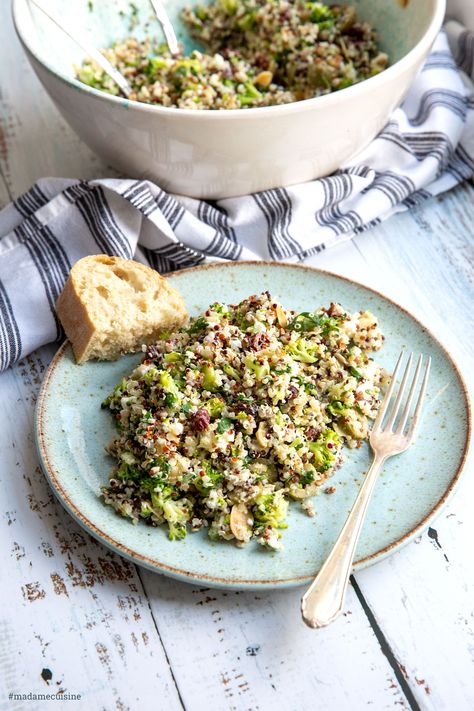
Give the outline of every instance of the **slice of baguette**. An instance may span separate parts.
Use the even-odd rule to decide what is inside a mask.
[[[150,344],[157,340],[159,333],[181,325],[187,318],[186,306],[179,292],[154,270],[135,261],[107,255],[93,255],[79,260],[72,268],[67,281],[57,301],[56,309],[67,336],[71,342],[77,363],[82,363],[90,359],[113,360],[123,353],[139,351],[142,344]]]

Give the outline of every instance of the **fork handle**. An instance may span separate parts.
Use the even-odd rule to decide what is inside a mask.
[[[302,599],[301,608],[303,619],[307,625],[313,628],[324,627],[333,621],[341,613],[343,606],[356,548],[369,503],[378,475],[386,457],[376,455],[367,473],[358,495],[345,524],[333,548],[318,574]]]

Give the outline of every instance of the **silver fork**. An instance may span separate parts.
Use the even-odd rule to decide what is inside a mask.
[[[412,366],[413,354],[410,355],[394,404],[390,405],[404,354],[403,350],[398,359],[389,388],[381,405],[370,434],[369,441],[374,454],[374,458],[345,524],[332,550],[312,584],[302,598],[301,607],[302,616],[305,623],[312,628],[324,627],[334,621],[342,611],[356,548],[370,500],[379,473],[384,463],[389,457],[404,452],[411,445],[419,419],[428,381],[431,361],[429,356],[425,368],[425,372],[412,418],[410,414],[423,362],[423,355],[419,356],[415,372],[403,411],[394,429]]]

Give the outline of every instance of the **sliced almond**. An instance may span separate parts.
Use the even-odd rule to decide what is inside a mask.
[[[261,87],[264,88],[268,87],[271,83],[273,78],[273,75],[271,71],[266,70],[259,73],[256,78],[255,81],[256,84]]]
[[[288,324],[288,319],[286,314],[284,310],[281,306],[278,305],[276,309],[276,313],[278,322],[281,327],[286,327]]]
[[[267,438],[267,431],[264,422],[261,422],[255,434],[255,437],[258,443],[263,449],[267,449],[269,446],[269,441]]]
[[[237,504],[232,507],[230,518],[230,527],[232,532],[236,539],[242,542],[247,542],[250,540],[253,522],[253,518],[248,509],[244,504]]]

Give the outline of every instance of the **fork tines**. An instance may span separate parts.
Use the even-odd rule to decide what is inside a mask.
[[[397,435],[404,435],[411,441],[419,419],[428,381],[431,364],[431,357],[428,357],[424,366],[424,374],[413,414],[406,434],[405,430],[415,396],[424,358],[422,354],[418,355],[417,363],[403,410],[399,416],[400,410],[412,368],[414,354],[410,353],[394,404],[390,407],[391,402],[405,353],[403,350],[399,357],[392,376],[389,388],[384,398],[374,423],[373,430],[384,432],[393,432]],[[382,422],[387,414],[387,422]]]

